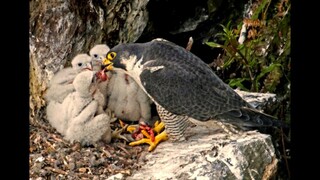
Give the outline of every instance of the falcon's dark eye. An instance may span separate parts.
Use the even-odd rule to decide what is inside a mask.
[[[94,57],[97,58],[99,56],[96,54],[94,54]]]
[[[78,66],[82,66],[82,63],[78,63]]]

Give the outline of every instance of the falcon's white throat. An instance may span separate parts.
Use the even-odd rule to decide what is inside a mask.
[[[145,84],[143,85],[140,78],[140,74],[141,74],[144,69],[145,71],[144,65],[152,61],[149,61],[144,64],[141,64],[142,60],[143,60],[143,56],[138,60],[137,61],[137,56],[133,55],[132,55],[128,57],[130,58],[128,59],[120,62],[125,65],[126,70],[125,73],[132,77],[143,91],[147,94],[152,101],[154,101],[153,99],[145,89],[144,86]],[[157,69],[151,69],[149,70],[153,72],[159,69],[161,69],[164,67],[153,67]],[[115,70],[120,70],[119,68],[115,68]],[[121,70],[125,71],[122,69],[121,69]]]
[[[125,65],[127,72],[127,74],[131,76],[140,86],[141,88],[140,74],[142,73],[143,69],[143,65],[141,63],[143,59],[143,57],[140,58],[142,59],[137,60],[137,56],[133,55],[132,55],[128,57],[130,58],[129,59],[121,61],[121,63]]]
[[[141,64],[142,60],[143,60],[143,56],[138,60],[137,61],[137,57],[133,55],[129,56],[129,59],[122,61],[120,62],[125,65],[127,72],[127,74],[131,76],[141,87],[142,84],[140,83],[142,83],[140,79],[140,75],[144,70],[148,70],[152,73],[164,68],[164,66],[143,67],[145,66],[145,65],[150,63],[151,62],[155,60],[150,60],[148,61],[143,64]]]

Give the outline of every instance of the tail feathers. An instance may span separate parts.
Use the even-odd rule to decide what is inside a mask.
[[[229,111],[225,113],[218,116],[219,119],[224,122],[234,124],[241,128],[246,129],[258,128],[265,127],[276,127],[289,128],[289,125],[281,121],[274,117],[267,114],[261,112],[255,109],[254,109],[243,107],[242,109]]]

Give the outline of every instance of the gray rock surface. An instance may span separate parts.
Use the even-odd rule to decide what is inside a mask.
[[[243,91],[236,89],[235,88],[235,92],[236,92],[244,99],[248,102],[254,107],[260,110],[264,110],[265,109],[269,106],[274,106],[278,103],[277,99],[276,94],[270,93],[263,93],[251,92]]]
[[[275,150],[270,135],[264,134],[254,131],[243,132],[239,134],[229,135],[222,131],[220,127],[216,126],[209,128],[201,126],[194,126],[187,129],[187,141],[173,142],[169,140],[161,143],[157,147],[154,151],[146,154],[141,164],[141,168],[130,176],[124,178],[123,174],[117,174],[108,178],[110,179],[127,179],[131,180],[140,179],[154,180],[189,179],[206,179],[210,180],[223,179],[269,179],[273,177],[277,170],[278,159],[276,157]],[[274,94],[253,93],[236,90],[241,96],[256,107],[263,107],[267,103],[276,103],[276,98]]]
[[[270,136],[253,131],[239,135],[229,136],[215,128],[209,129],[205,127],[197,126],[191,128],[188,132],[189,137],[187,141],[179,142],[173,142],[167,141],[160,143],[156,149],[145,156],[146,162],[139,171],[134,172],[132,176],[125,178],[128,179],[185,179],[261,179],[265,178],[268,179],[272,177],[276,171],[277,167],[277,160]]]

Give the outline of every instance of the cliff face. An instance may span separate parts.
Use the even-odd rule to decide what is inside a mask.
[[[30,66],[30,101],[31,115],[33,116],[39,112],[38,110],[45,106],[45,102],[42,97],[53,74],[62,68],[69,65],[72,58],[79,53],[85,53],[97,43],[106,43],[111,47],[119,43],[134,42],[143,42],[148,41],[154,38],[164,38],[172,41],[182,46],[186,46],[188,39],[192,36],[194,40],[192,51],[208,63],[212,62],[215,52],[208,46],[203,43],[213,38],[218,31],[216,27],[227,19],[233,19],[241,14],[246,0],[238,1],[233,0],[226,2],[219,0],[209,0],[193,1],[189,4],[182,1],[136,0],[131,1],[119,0],[110,1],[104,0],[92,0],[88,1],[66,0],[67,1],[51,0],[47,1],[41,0],[29,0],[30,12],[29,35],[30,53],[29,51]],[[238,7],[235,12],[234,6]]]
[[[128,179],[175,179],[272,179],[276,173],[278,161],[269,135],[252,132],[248,134],[237,135],[233,137],[228,137],[223,133],[219,133],[219,130],[213,127],[209,129],[198,126],[189,129],[190,136],[187,142],[177,142],[173,143],[165,142],[159,145],[155,151],[146,155],[147,162],[142,165],[141,169],[134,171],[132,176],[126,178]]]
[[[178,4],[172,4],[173,1],[147,0],[134,0],[130,1],[122,0],[91,0],[87,1],[67,0],[30,0],[29,40],[30,44],[29,60],[30,64],[30,125],[36,127],[32,129],[30,140],[33,150],[29,150],[32,155],[29,162],[32,167],[30,171],[33,177],[47,176],[41,174],[43,167],[36,167],[38,156],[43,157],[44,161],[39,162],[56,168],[56,164],[52,163],[52,158],[46,155],[41,150],[47,146],[39,145],[39,139],[50,137],[56,137],[57,132],[53,130],[46,121],[42,121],[43,108],[47,106],[43,98],[50,80],[57,71],[70,64],[71,59],[79,53],[87,53],[95,44],[105,43],[112,47],[119,43],[136,42],[144,42],[154,38],[164,38],[172,41],[182,46],[186,46],[190,35],[195,40],[191,51],[208,63],[212,62],[213,58],[217,57],[209,46],[203,44],[207,41],[215,39],[218,31],[216,27],[230,19],[235,19],[242,15],[243,5],[247,0],[231,0],[227,1],[215,0],[207,0],[193,1],[189,5],[182,0],[174,1]],[[193,178],[197,175],[209,179],[213,177],[218,179],[225,177],[232,179],[242,179],[248,177],[252,179],[270,178],[274,176],[278,162],[275,156],[275,150],[268,135],[256,133],[235,137],[232,141],[222,133],[217,133],[215,128],[210,130],[197,127],[190,130],[191,134],[196,135],[186,142],[180,143],[163,142],[154,152],[148,154],[144,160],[135,157],[133,162],[142,167],[137,170],[131,170],[129,165],[121,168],[128,169],[129,173],[117,173],[118,167],[118,162],[116,158],[107,162],[106,158],[101,158],[101,165],[92,169],[99,170],[99,173],[89,175],[80,171],[83,167],[79,165],[72,168],[61,163],[57,165],[61,169],[72,172],[71,177],[85,174],[89,177],[107,178],[111,175],[120,176],[120,179],[140,178],[169,179],[173,177],[180,179]],[[250,94],[245,98],[247,94],[243,93],[243,97],[254,104],[261,99],[266,99],[265,103],[256,106],[262,109],[275,101],[273,96],[260,98],[256,95]],[[86,154],[90,148],[84,148],[74,161],[84,161],[89,164],[87,157],[98,154],[100,158],[104,152],[100,151],[96,148],[92,148],[92,153]],[[68,153],[72,146],[67,142],[63,141],[63,146],[53,150],[58,156],[63,148]],[[58,177],[61,173],[52,171],[47,170],[50,176]],[[108,164],[117,170],[104,173]],[[121,142],[123,146],[129,149],[133,148]],[[118,156],[115,152],[109,155]],[[54,139],[53,143],[61,143]],[[111,144],[110,147],[115,147],[118,145]],[[45,131],[38,132],[42,127]],[[179,153],[177,149],[185,150]],[[54,157],[57,161],[60,157]],[[173,165],[167,168],[167,164]],[[160,174],[159,169],[163,169]]]
[[[146,10],[147,0],[142,0],[129,2],[124,0],[110,1],[80,1],[72,0],[60,1],[56,0],[46,1],[41,0],[37,1],[30,1],[30,25],[29,33],[30,51],[29,55],[30,61],[30,99],[31,115],[35,115],[41,107],[45,106],[45,102],[42,97],[45,92],[48,82],[57,71],[67,65],[74,56],[79,53],[87,53],[94,44],[101,43],[107,43],[110,47],[123,42],[134,42],[139,38],[147,23],[148,19],[148,13]]]

